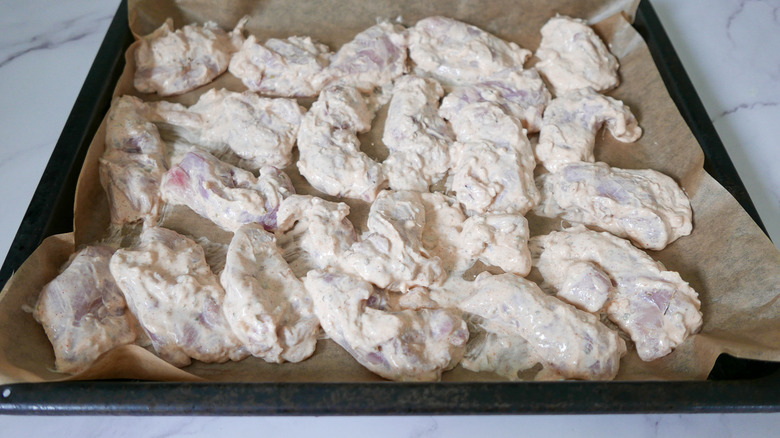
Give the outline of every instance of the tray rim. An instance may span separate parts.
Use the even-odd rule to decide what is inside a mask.
[[[714,374],[722,358],[742,368],[737,379],[682,382],[466,382],[408,383],[392,382],[370,383],[190,383],[123,381],[73,381],[0,385],[0,414],[64,415],[69,414],[180,415],[288,415],[493,414],[596,414],[621,413],[780,412],[780,364],[732,358],[723,354],[713,369]],[[122,0],[72,110],[0,271],[0,287],[4,286],[11,274],[47,236],[72,230],[73,197],[65,188],[75,185],[87,149],[109,105],[115,84],[123,68],[125,49],[133,40],[128,24],[127,0]],[[766,231],[744,186],[656,14],[648,0],[641,0],[633,25],[645,40],[671,96],[705,153],[705,169],[731,193],[760,227]],[[758,378],[745,378],[757,370],[764,375]]]

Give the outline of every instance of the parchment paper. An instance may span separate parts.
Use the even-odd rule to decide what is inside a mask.
[[[542,4],[531,0],[515,1],[306,1],[268,0],[264,1],[130,0],[130,25],[135,35],[145,35],[159,26],[169,16],[174,18],[176,27],[209,19],[230,30],[243,15],[251,15],[247,30],[263,42],[266,38],[308,34],[335,49],[380,18],[395,19],[409,26],[425,16],[444,15],[463,20],[534,51],[539,46],[539,28],[556,13],[600,21],[594,26],[620,61],[621,86],[607,94],[628,103],[645,132],[638,142],[624,145],[603,132],[597,140],[596,158],[618,168],[654,168],[675,178],[690,196],[694,213],[694,232],[661,251],[647,253],[681,275],[699,294],[705,321],[701,333],[690,338],[668,356],[649,363],[640,361],[634,349],[623,359],[618,380],[663,379],[686,380],[705,379],[718,355],[723,352],[745,358],[780,361],[780,253],[726,190],[703,171],[703,153],[668,94],[644,42],[629,24],[636,7],[635,1],[553,1]],[[180,371],[139,346],[126,346],[105,354],[90,370],[76,377],[53,372],[54,354],[41,326],[35,322],[29,311],[42,287],[53,278],[75,248],[104,239],[109,223],[107,200],[97,176],[97,159],[104,151],[105,126],[103,122],[88,152],[77,187],[74,232],[47,238],[8,282],[0,298],[0,383],[95,378],[133,378],[159,380],[268,381],[373,381],[381,379],[364,369],[336,344],[328,340],[320,341],[313,357],[299,364],[269,364],[254,358],[223,364],[196,363]],[[185,209],[168,209],[165,225],[175,228],[196,226],[190,234],[208,235],[211,240],[226,242],[231,234],[215,232],[212,226]],[[360,137],[366,151],[381,160],[386,153],[381,141],[384,111],[379,111],[372,133]],[[172,99],[190,105],[209,88],[245,89],[238,80],[227,73],[208,86]],[[130,94],[157,101],[156,95],[139,95],[132,86],[134,44],[127,53],[127,64],[114,95]],[[475,374],[459,367],[443,375],[443,380],[499,380],[490,373]],[[559,228],[561,222],[528,216],[533,236]],[[350,200],[353,221],[358,228],[364,224],[365,205]],[[315,194],[292,166],[288,170],[299,193]]]

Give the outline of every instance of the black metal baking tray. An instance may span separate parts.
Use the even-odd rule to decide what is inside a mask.
[[[518,414],[756,412],[780,411],[780,364],[734,358],[725,354],[720,356],[707,381],[687,382],[611,382],[427,383],[170,383],[132,381],[92,381],[0,385],[0,413],[13,414],[251,415],[476,414]],[[109,105],[114,86],[124,66],[124,51],[132,41],[127,18],[127,4],[124,0],[115,16],[33,198],[0,273],[1,286],[46,236],[72,230],[72,212],[76,181],[87,149]],[[648,1],[643,0],[639,6],[634,25],[646,41],[671,95],[705,152],[707,170],[729,190],[760,226],[761,221],[740,179],[656,15]]]

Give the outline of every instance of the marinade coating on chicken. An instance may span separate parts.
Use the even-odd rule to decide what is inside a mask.
[[[212,89],[200,96],[197,103],[188,108],[180,104],[163,101],[148,104],[151,121],[158,123],[165,123],[184,129],[188,139],[196,143],[210,145],[227,145],[235,154],[243,159],[242,166],[252,169],[258,169],[265,165],[283,168],[292,163],[292,152],[301,122],[306,110],[293,99],[261,97],[251,91],[235,92],[223,89]]]
[[[249,90],[273,96],[302,97],[316,96],[322,88],[321,74],[330,63],[333,54],[326,45],[315,42],[309,37],[294,36],[284,39],[269,38],[263,45],[259,43],[254,35],[250,35],[244,42],[240,50],[232,56],[229,66],[229,72],[241,80]]]
[[[430,76],[439,81],[446,87],[456,85],[478,83],[503,70],[521,68],[531,53],[512,42],[507,42],[474,26],[450,18],[435,16],[420,20],[409,31],[409,55],[414,64],[414,72],[421,75]]]
[[[470,331],[470,337],[465,354],[460,364],[463,368],[476,372],[493,372],[512,381],[519,381],[518,373],[529,368],[540,362],[526,340],[519,336],[512,334],[488,332],[484,330]]]
[[[529,273],[531,266],[531,257],[528,247],[529,230],[527,220],[521,215],[517,214],[474,215],[464,222],[459,243],[460,252],[469,260],[479,260],[488,265],[501,267],[504,271],[524,276]]]
[[[147,120],[147,107],[140,99],[130,96],[122,96],[114,99],[107,116],[106,129],[106,149],[99,161],[99,178],[108,198],[112,223],[120,225],[141,220],[152,225],[157,223],[162,202],[159,191],[160,181],[166,169],[166,147],[155,125]]]
[[[542,364],[565,378],[595,380],[611,380],[617,375],[621,358],[626,352],[625,343],[617,334],[602,324],[596,316],[580,310],[545,293],[534,283],[512,274],[493,275],[482,272],[473,283],[473,294],[459,305],[459,309],[483,318],[483,326],[489,331],[501,334],[513,334],[525,339]]]
[[[157,93],[163,97],[188,92],[208,83],[226,71],[232,54],[240,48],[244,40],[242,32],[248,18],[244,17],[238,23],[232,32],[227,33],[212,22],[207,22],[201,25],[194,24],[186,25],[181,29],[173,30],[173,20],[169,18],[163,25],[150,34],[140,39],[139,45],[134,53],[136,66],[134,85],[137,90],[144,93]]]
[[[376,302],[374,287],[368,282],[347,274],[317,270],[309,272],[303,282],[314,303],[314,309],[326,333],[367,369],[387,379],[406,381],[435,381],[440,379],[441,373],[455,366],[463,354],[468,337],[468,331],[465,322],[457,311],[445,309],[430,309],[393,311],[376,308],[372,303]]]
[[[319,98],[304,117],[298,135],[298,147],[300,155],[297,165],[300,172],[314,188],[328,195],[373,201],[378,193],[387,183],[382,166],[361,151],[357,133],[370,131],[373,114],[368,108],[365,100],[358,90],[352,87],[338,86],[329,86],[321,92]]]
[[[55,368],[60,372],[76,374],[85,370],[102,354],[118,346],[135,342],[137,336],[134,319],[128,310],[124,297],[109,270],[109,262],[114,252],[113,248],[105,246],[89,246],[74,254],[56,278],[42,288],[33,313],[34,318],[42,325],[54,349],[55,359]]]
[[[542,40],[535,54],[539,61],[535,66],[550,84],[555,94],[560,95],[576,89],[589,87],[597,91],[605,91],[618,85],[618,61],[609,51],[604,43],[584,20],[561,16],[557,16],[550,19],[541,29]]]
[[[171,230],[158,227],[147,227],[142,232],[138,243],[135,247],[117,250],[110,260],[110,270],[123,294],[129,307],[150,339],[153,347],[161,358],[176,366],[185,366],[191,364],[191,358],[205,362],[224,362],[228,360],[241,360],[247,356],[248,352],[241,342],[233,333],[223,313],[225,292],[206,262],[203,249],[190,239]]]
[[[449,148],[453,141],[454,134],[448,124],[438,114],[439,101],[443,95],[443,90],[437,81],[405,74],[395,82],[382,139],[390,152],[383,164],[391,188],[397,190],[413,190],[426,193],[430,185],[442,179],[450,167]]]
[[[184,205],[228,231],[235,231],[244,224],[258,223],[270,230],[276,230],[276,214],[280,204],[284,199],[294,193],[294,188],[288,176],[282,171],[270,166],[261,168],[258,177],[247,171],[220,161],[204,151],[188,152],[178,165],[172,167],[163,177],[160,188],[164,200],[169,204]]]
[[[582,300],[592,297],[601,300],[607,290],[608,297],[605,308],[606,316],[632,337],[641,360],[649,361],[665,356],[701,328],[702,320],[698,295],[676,272],[666,270],[661,264],[625,240],[604,232],[594,232],[580,225],[562,231],[534,237],[529,242],[536,266],[544,278],[544,282],[559,291],[568,289],[570,294]],[[591,308],[601,307],[596,303]]]
[[[660,250],[679,238],[690,234],[692,229],[692,212],[689,199],[673,179],[655,170],[627,170],[609,167],[606,163],[572,163],[564,166],[555,172],[542,175],[537,178],[537,185],[542,195],[542,202],[533,210],[537,215],[547,217],[560,217],[571,222],[594,226],[620,237],[627,238],[640,248]]]
[[[421,193],[421,198],[425,211],[425,222],[421,238],[424,249],[432,256],[438,257],[442,263],[442,268],[446,271],[464,271],[470,267],[472,261],[464,258],[459,250],[462,236],[462,230],[466,217],[459,204],[455,198],[438,192],[431,193]]]
[[[310,269],[324,269],[331,266],[337,266],[351,246],[358,240],[354,227],[347,217],[350,210],[347,204],[327,201],[320,198],[306,195],[292,195],[282,202],[277,213],[278,230],[277,234],[278,244],[283,250],[283,255],[298,278],[303,277]]]
[[[633,142],[641,137],[642,131],[630,109],[620,101],[600,94],[589,88],[583,88],[559,96],[552,100],[545,110],[536,153],[537,160],[551,172],[555,172],[564,165],[573,162],[593,162],[595,158],[593,152],[597,133],[604,124],[615,139],[625,143]]]
[[[415,286],[428,287],[442,283],[447,275],[439,259],[429,255],[422,245],[422,234],[425,224],[425,210],[420,192],[386,190],[381,192],[370,208],[367,221],[367,230],[361,237],[345,254],[339,266],[343,271],[353,273],[381,288],[404,292]]]
[[[381,22],[357,34],[353,39],[342,46],[331,59],[330,66],[325,69],[320,79],[320,83],[327,86],[336,84],[355,88],[364,93],[371,93],[374,89],[388,85],[406,72],[406,63],[408,42],[405,30],[402,26],[385,22]]]
[[[448,120],[455,118],[466,105],[477,102],[488,102],[498,106],[507,114],[520,121],[525,129],[530,133],[538,132],[541,128],[543,112],[551,97],[544,83],[535,69],[531,68],[526,70],[516,69],[509,69],[496,73],[489,78],[477,83],[456,87],[442,100],[440,114]]]
[[[299,279],[295,276],[276,245],[276,239],[257,224],[244,225],[236,231],[228,249],[225,267],[219,279],[225,290],[224,314],[234,333],[245,345],[251,354],[268,362],[279,363],[286,361],[299,362],[309,357],[314,351],[319,330],[319,322],[314,314],[312,302]]]
[[[478,102],[467,105],[458,113],[450,118],[457,140],[450,149],[453,166],[451,188],[469,215],[480,214],[524,214],[539,202],[539,194],[533,179],[533,172],[535,161],[530,143],[520,122],[504,113],[498,106],[488,102]]]
[[[528,274],[531,264],[527,241],[529,233],[526,219],[521,215],[500,214],[496,215],[477,215],[467,218],[460,207],[455,198],[439,193],[422,193],[421,197],[425,208],[425,225],[422,235],[423,246],[430,255],[440,258],[444,269],[451,272],[461,272],[467,270],[478,260],[488,265],[500,267],[505,271],[515,273],[523,276]]]

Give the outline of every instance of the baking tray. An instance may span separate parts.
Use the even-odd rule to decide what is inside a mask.
[[[527,414],[757,412],[780,411],[780,363],[740,359],[724,354],[719,357],[706,381],[684,382],[585,382],[397,383],[171,383],[132,381],[89,381],[0,385],[0,413],[10,414],[253,415],[471,414]],[[110,103],[114,86],[124,67],[124,52],[133,40],[128,24],[126,0],[119,7],[51,157],[0,272],[0,288],[46,236],[72,231],[75,186],[86,151]],[[729,191],[756,222],[766,232],[748,194],[650,3],[643,0],[638,7],[634,26],[645,40],[671,96],[705,152],[705,169]]]

